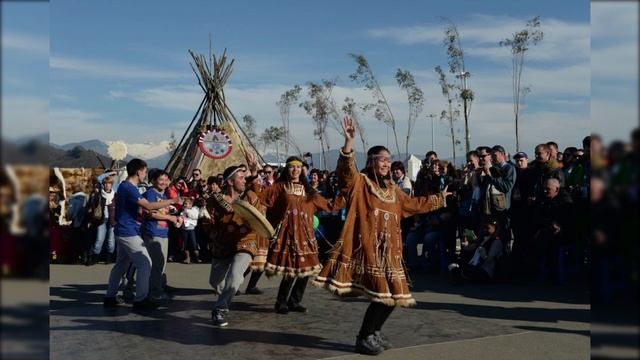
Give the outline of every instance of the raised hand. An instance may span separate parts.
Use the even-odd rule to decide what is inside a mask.
[[[343,120],[341,126],[342,124],[343,131],[345,138],[345,140],[351,140],[355,139],[356,130],[356,126],[354,122],[350,117],[346,116]]]
[[[341,123],[345,140],[344,146],[343,146],[342,150],[344,154],[350,153],[353,151],[352,147],[353,141],[355,137],[356,129],[355,124],[352,119],[346,116]]]
[[[252,175],[256,174],[259,167],[256,157],[253,153],[247,151],[245,157],[247,162],[248,168]]]

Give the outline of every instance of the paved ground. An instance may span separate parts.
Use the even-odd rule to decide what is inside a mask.
[[[128,305],[113,312],[103,310],[101,303],[110,266],[51,265],[50,298],[50,353],[52,359],[102,359],[125,358],[148,359],[204,358],[235,359],[284,359],[358,358],[353,353],[353,344],[368,302],[360,298],[341,300],[322,290],[309,286],[303,304],[309,308],[308,314],[277,315],[272,311],[279,278],[261,279],[259,285],[266,293],[262,295],[242,295],[235,298],[229,317],[229,328],[217,329],[210,324],[209,319],[214,296],[207,283],[209,265],[170,264],[167,269],[170,285],[180,289],[168,307],[144,315],[133,313]],[[585,291],[563,287],[520,286],[499,284],[453,286],[437,276],[425,275],[415,279],[416,287],[414,294],[418,302],[416,308],[395,310],[383,329],[395,347],[378,357],[386,359],[460,359],[479,358],[506,359],[587,359],[590,351],[589,297]]]

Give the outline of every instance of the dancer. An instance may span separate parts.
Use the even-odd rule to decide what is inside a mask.
[[[137,186],[147,178],[147,165],[142,159],[132,159],[126,166],[128,176],[127,180],[121,183],[115,196],[116,207],[115,212],[116,225],[115,230],[117,249],[117,260],[110,273],[108,287],[103,303],[105,307],[113,307],[123,303],[122,299],[116,296],[121,279],[127,270],[130,261],[136,268],[136,294],[133,304],[134,309],[153,309],[159,305],[148,297],[149,287],[149,279],[152,262],[146,247],[141,236],[139,216],[141,206],[147,210],[158,210],[173,204],[182,202],[181,198],[151,202],[141,196]]]
[[[367,153],[368,158],[364,173],[357,173],[352,144],[356,133],[355,123],[347,116],[342,123],[345,139],[338,163],[337,171],[341,192],[346,199],[347,217],[342,232],[323,269],[314,281],[312,285],[325,288],[338,295],[356,294],[368,296],[372,302],[366,311],[360,331],[356,341],[356,351],[365,354],[375,355],[391,347],[390,343],[380,332],[382,326],[393,310],[395,306],[410,306],[416,304],[409,290],[402,262],[402,246],[400,224],[401,218],[438,209],[444,206],[446,196],[450,194],[445,188],[441,193],[427,197],[411,198],[392,182],[389,176],[391,161],[390,152],[384,146],[373,146]]]
[[[308,184],[307,180],[302,174],[303,163],[300,158],[293,156],[287,159],[285,169],[274,185],[263,190],[259,184],[253,184],[261,200],[268,208],[267,217],[277,230],[277,237],[270,243],[265,270],[266,275],[284,275],[280,285],[275,306],[275,312],[286,315],[289,311],[300,312],[307,312],[307,308],[300,305],[310,276],[316,276],[322,267],[318,258],[318,244],[314,234],[313,221],[313,214],[319,210],[332,211],[333,207],[330,203]],[[258,165],[254,163],[249,166],[254,168]]]
[[[228,325],[226,317],[231,301],[244,280],[244,272],[249,266],[258,250],[257,235],[232,208],[232,203],[237,199],[241,199],[249,203],[263,213],[264,209],[255,193],[249,190],[245,192],[245,171],[243,167],[232,166],[223,171],[224,183],[223,192],[212,194],[207,200],[206,207],[211,217],[212,243],[212,262],[209,282],[218,296],[212,312],[212,321],[215,326],[224,327]]]
[[[143,224],[143,238],[152,261],[152,266],[149,280],[151,299],[158,302],[165,302],[169,300],[169,296],[165,292],[163,280],[168,254],[168,240],[169,222],[173,223],[175,227],[180,227],[182,223],[182,219],[177,216],[169,214],[169,207],[158,210],[145,212],[145,218]],[[149,177],[153,186],[145,192],[142,196],[151,203],[166,200],[166,196],[165,191],[170,181],[168,173],[163,170],[158,170]]]

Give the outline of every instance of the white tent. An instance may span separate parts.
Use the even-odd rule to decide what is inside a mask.
[[[408,160],[407,162],[407,166],[406,173],[410,178],[414,182],[418,173],[422,165],[422,161],[412,154]]]

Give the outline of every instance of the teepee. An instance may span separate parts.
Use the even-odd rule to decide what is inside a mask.
[[[247,153],[253,153],[260,162],[264,161],[254,146],[244,133],[241,127],[225,101],[224,86],[227,82],[233,69],[234,59],[227,63],[227,52],[226,48],[219,58],[213,54],[210,46],[209,62],[203,54],[196,54],[192,50],[188,50],[193,60],[191,66],[198,80],[198,84],[204,92],[204,96],[197,111],[173,153],[165,168],[172,178],[183,176],[188,177],[193,169],[200,168],[205,177],[222,173],[228,166],[244,164]]]

